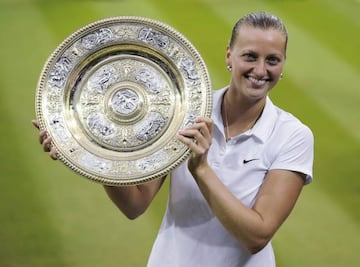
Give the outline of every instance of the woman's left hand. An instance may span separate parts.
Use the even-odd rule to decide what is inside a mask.
[[[178,132],[178,139],[190,148],[192,152],[188,164],[190,172],[195,176],[200,167],[207,167],[207,154],[212,142],[213,125],[213,121],[209,118],[199,117],[195,121],[191,126]]]

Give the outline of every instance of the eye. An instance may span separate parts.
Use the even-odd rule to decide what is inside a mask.
[[[277,57],[269,57],[265,60],[267,61],[269,65],[277,65],[280,61],[281,60]]]
[[[246,53],[241,56],[245,59],[243,60],[250,61],[255,61],[257,58],[255,54],[251,53]]]

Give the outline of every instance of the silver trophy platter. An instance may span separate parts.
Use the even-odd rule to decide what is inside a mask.
[[[108,185],[131,185],[143,183],[164,176],[185,160],[190,153],[189,149],[176,139],[176,133],[189,125],[198,117],[209,117],[211,112],[212,98],[209,74],[203,60],[197,50],[184,36],[168,25],[148,18],[127,16],[108,18],[84,26],[65,39],[49,57],[42,70],[37,87],[35,103],[36,116],[40,123],[40,129],[46,129],[52,139],[60,160],[74,171],[93,181]]]

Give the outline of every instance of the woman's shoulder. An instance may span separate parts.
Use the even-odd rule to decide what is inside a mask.
[[[283,131],[286,131],[288,136],[291,135],[300,135],[304,137],[312,139],[313,137],[313,133],[310,127],[303,121],[298,117],[292,113],[276,106],[275,107],[278,116],[278,120],[277,121],[278,127],[281,127]]]

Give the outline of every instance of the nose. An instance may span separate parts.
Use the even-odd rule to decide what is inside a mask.
[[[254,73],[259,76],[261,77],[266,75],[267,73],[266,62],[263,60],[259,60],[257,61],[256,62],[256,63],[254,67]]]

